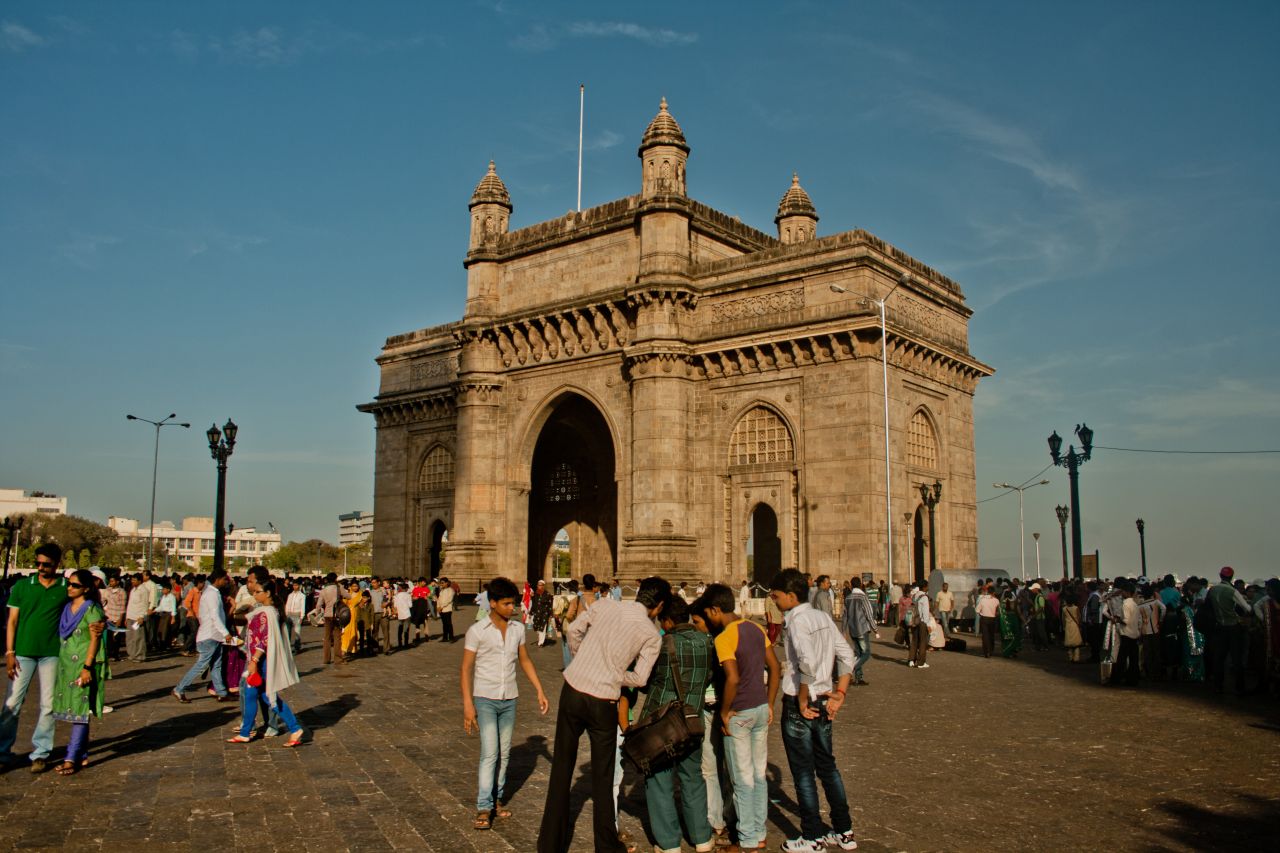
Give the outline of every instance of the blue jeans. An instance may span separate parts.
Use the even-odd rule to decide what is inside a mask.
[[[849,832],[852,826],[846,794],[841,775],[835,763],[832,748],[832,726],[825,713],[825,700],[820,699],[810,705],[819,710],[819,716],[813,719],[806,719],[800,715],[797,697],[783,696],[782,740],[793,779],[800,811],[803,837],[810,840],[818,840],[826,834],[820,811],[816,781],[821,780],[830,807],[833,829],[838,833]]]
[[[944,633],[949,633],[950,629],[951,613],[950,611],[938,612],[938,619],[942,626]]]
[[[768,799],[766,773],[769,705],[763,704],[754,708],[735,712],[728,722],[729,736],[724,743],[726,759],[733,781],[733,794],[737,817],[739,844],[744,848],[753,848],[766,838],[765,826],[768,807]]]
[[[478,772],[478,790],[476,811],[487,812],[493,809],[496,803],[502,803],[515,718],[517,699],[499,700],[475,696],[474,700],[480,737],[480,756]],[[496,789],[494,784],[496,771]]]
[[[198,642],[196,646],[198,656],[196,661],[175,687],[174,692],[181,696],[207,667],[210,672],[210,679],[215,693],[219,696],[227,696],[227,691],[222,672],[221,663],[223,647],[221,641],[211,639]]]
[[[278,693],[274,707],[269,702],[266,691],[266,681],[267,673],[265,661],[260,663],[259,673],[262,678],[262,684],[256,687],[249,685],[246,679],[241,681],[242,701],[243,706],[240,733],[241,737],[249,737],[253,730],[259,708],[261,708],[265,719],[269,720],[272,711],[277,712],[287,731],[291,733],[299,732],[301,727],[292,711],[282,697]]]
[[[58,661],[58,656],[33,657],[15,656],[20,670],[11,684],[8,696],[0,713],[0,760],[9,760],[12,755],[12,748],[16,740],[19,715],[31,681],[38,674],[40,686],[40,705],[39,716],[32,738],[33,749],[30,755],[31,760],[47,758],[53,747],[55,723],[52,713],[54,686]]]
[[[705,709],[702,715],[705,735],[701,751],[701,770],[707,794],[707,818],[713,830],[718,831],[725,829],[726,825],[721,769],[727,762],[723,736],[718,715]],[[728,778],[723,781],[732,789],[732,783]]]
[[[854,681],[858,682],[863,680],[863,667],[872,657],[871,642],[872,632],[868,632],[859,637],[852,637],[853,641],[854,649],[857,655],[854,665],[853,672]]]

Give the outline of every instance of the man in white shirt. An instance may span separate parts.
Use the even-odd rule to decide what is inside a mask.
[[[547,714],[549,704],[527,651],[524,623],[511,620],[519,593],[512,581],[499,577],[488,583],[489,608],[484,619],[473,624],[466,633],[461,668],[461,681],[465,733],[480,733],[481,743],[478,776],[477,813],[472,827],[479,830],[491,828],[493,817],[511,817],[503,797],[517,701],[516,667],[517,662],[536,690],[540,713]]]
[[[125,621],[127,627],[126,640],[126,648],[129,660],[135,662],[145,662],[148,649],[148,620],[151,612],[150,593],[145,582],[136,575],[131,580],[132,585],[126,606]]]
[[[910,625],[908,629],[909,643],[909,666],[920,669],[929,668],[927,661],[930,628],[933,622],[928,594],[928,581],[921,580],[911,594]]]
[[[453,643],[456,639],[453,632],[452,618],[454,610],[455,594],[448,578],[441,578],[442,584],[437,600],[437,607],[442,625],[442,633],[441,640]]]
[[[994,652],[995,640],[998,628],[999,600],[992,585],[988,584],[978,596],[976,604],[976,618],[982,641],[983,654],[985,658],[990,658]]]
[[[1126,686],[1137,686],[1139,678],[1139,642],[1141,635],[1141,613],[1138,603],[1135,599],[1135,587],[1132,581],[1125,580],[1117,580],[1115,585],[1120,597],[1119,618],[1112,618],[1117,624],[1119,636],[1119,650],[1108,686],[1120,686],[1122,680]]]
[[[802,573],[790,568],[776,574],[770,584],[770,597],[785,615],[785,647],[788,663],[782,679],[783,701],[782,737],[796,792],[801,820],[801,836],[784,842],[783,853],[821,853],[830,845],[846,851],[856,849],[846,792],[833,752],[831,723],[844,701],[854,664],[853,652],[830,616],[815,609],[807,603],[809,587]],[[816,781],[820,779],[826,794],[833,829],[828,834],[821,818]],[[838,673],[838,683],[832,684],[833,670]]]
[[[231,582],[224,568],[216,568],[209,575],[199,603],[199,626],[196,638],[197,660],[180,681],[172,693],[184,705],[191,701],[185,697],[185,691],[205,669],[209,669],[212,686],[219,702],[230,700],[220,666],[223,645],[230,636],[226,626],[222,597]]]
[[[285,614],[291,629],[293,649],[295,654],[300,652],[302,647],[301,640],[301,627],[306,608],[306,597],[302,590],[301,584],[295,579],[291,584],[291,591],[285,602]]]

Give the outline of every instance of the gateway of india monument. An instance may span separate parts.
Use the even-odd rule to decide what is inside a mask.
[[[968,308],[957,283],[864,230],[818,236],[818,212],[795,176],[778,204],[775,235],[762,232],[690,198],[686,191],[690,147],[665,101],[641,137],[639,193],[546,222],[512,230],[513,201],[492,162],[470,199],[466,308],[461,321],[391,336],[380,353],[381,385],[376,400],[358,407],[376,418],[374,572],[383,576],[450,576],[467,591],[499,573],[517,581],[552,578],[556,534],[568,533],[572,574],[633,582],[655,572],[673,581],[767,582],[781,567],[831,575],[886,577],[887,520],[891,524],[895,581],[927,576],[929,568],[977,567],[973,398],[979,380],[993,372],[968,351]],[[891,519],[886,519],[885,408],[879,304],[886,297]]]

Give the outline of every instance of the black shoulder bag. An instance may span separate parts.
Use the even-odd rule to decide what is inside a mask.
[[[624,734],[622,753],[643,776],[649,776],[655,771],[672,765],[700,748],[704,735],[704,729],[700,713],[686,703],[686,697],[673,637],[669,634],[664,637],[664,645],[675,684],[677,699],[663,705],[631,725]]]

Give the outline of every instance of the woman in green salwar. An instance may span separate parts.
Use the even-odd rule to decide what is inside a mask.
[[[85,766],[87,761],[89,719],[91,715],[101,717],[103,708],[103,686],[109,674],[106,644],[90,630],[90,626],[105,619],[95,578],[87,569],[74,572],[68,583],[68,599],[59,621],[60,649],[55,680],[52,717],[73,724],[64,762],[56,769],[60,775],[71,776]]]
[[[1205,678],[1205,638],[1203,633],[1197,630],[1194,625],[1195,599],[1199,586],[1189,579],[1183,588],[1183,605],[1180,611],[1181,616],[1178,626],[1178,639],[1181,652],[1181,666],[1178,674],[1180,678],[1193,682],[1203,682]]]
[[[1022,621],[1016,608],[1016,601],[1012,598],[1007,598],[999,612],[999,625],[1002,641],[1002,655],[1007,658],[1016,657],[1021,648],[1022,642]]]

